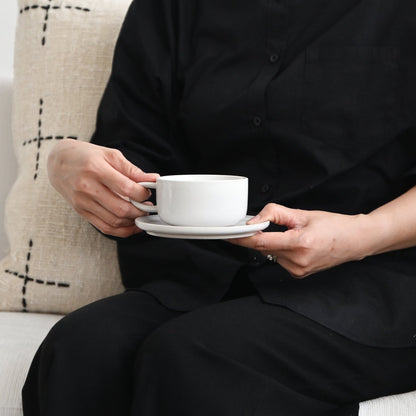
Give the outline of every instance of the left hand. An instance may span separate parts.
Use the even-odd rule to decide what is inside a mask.
[[[234,244],[257,250],[266,255],[276,256],[275,260],[295,278],[302,278],[314,273],[327,269],[348,261],[360,260],[367,255],[367,237],[369,233],[368,225],[366,221],[366,215],[345,215],[322,211],[311,211],[292,209],[276,204],[270,203],[255,217],[247,223],[250,224],[268,221],[285,226],[289,229],[283,232],[260,232],[250,237],[228,240]]]

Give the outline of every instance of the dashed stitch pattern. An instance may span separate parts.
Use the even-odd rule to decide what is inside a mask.
[[[24,273],[20,273],[17,271],[6,269],[5,273],[9,274],[23,280],[22,293],[22,312],[28,312],[26,298],[27,286],[29,282],[33,282],[39,284],[50,286],[55,286],[59,288],[69,288],[71,284],[64,282],[60,282],[35,278],[29,276],[31,255],[32,257],[33,240],[30,238],[28,251],[26,257],[26,263],[24,269]]]
[[[55,135],[57,136],[42,136],[42,117],[44,110],[44,102],[42,98],[40,98],[39,103],[39,109],[38,116],[39,114],[38,123],[38,136],[32,139],[26,140],[21,145],[26,146],[36,142],[37,148],[35,167],[35,171],[33,179],[36,180],[38,176],[39,167],[40,153],[41,145],[42,141],[53,140],[61,140],[65,138],[65,137],[77,140],[77,137],[73,136]]]
[[[58,6],[52,4],[52,0],[48,0],[48,4],[44,5],[39,4],[35,4],[26,6],[18,11],[22,14],[31,10],[41,9],[45,11],[44,22],[43,20],[42,31],[43,33],[41,41],[43,47],[46,43],[46,35],[48,27],[48,23],[50,10],[55,10],[66,9],[79,11],[86,12],[92,11],[88,8],[77,6],[68,5]]]

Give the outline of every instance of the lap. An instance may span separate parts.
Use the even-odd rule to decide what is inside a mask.
[[[375,348],[354,342],[315,322],[288,309],[263,302],[257,295],[253,295],[204,307],[177,317],[163,324],[147,338],[141,349],[141,354],[148,357],[154,355],[164,355],[166,362],[177,360],[181,356],[186,360],[192,356],[209,357],[216,357],[222,363],[233,363],[254,373],[267,389],[279,388],[283,385],[303,396],[311,397],[315,400],[329,401],[338,404],[350,403],[415,389],[416,355],[415,349],[399,349]]]
[[[285,308],[263,302],[257,294],[217,303],[185,313],[169,310],[151,295],[140,291],[128,291],[123,294],[100,300],[71,313],[57,323],[48,336],[46,344],[53,347],[57,344],[70,347],[75,344],[87,354],[101,352],[111,354],[128,352],[135,355],[138,350],[157,350],[166,355],[175,354],[175,350],[189,349],[191,344],[198,343],[219,354],[249,365],[269,379],[287,377],[287,381],[303,391],[314,391],[316,386],[320,386],[316,394],[331,394],[342,400],[354,394],[369,398],[415,389],[416,355],[414,349],[375,348],[354,342],[311,320]],[[327,385],[330,391],[322,391],[321,385]],[[364,391],[361,383],[368,385],[368,390]]]
[[[242,397],[247,387],[257,399],[255,406],[262,410],[259,414],[268,414],[266,408],[274,409],[282,404],[282,389],[294,399],[289,402],[297,405],[303,400],[307,409],[312,403],[319,403],[319,408],[342,406],[377,397],[415,389],[416,355],[414,349],[387,349],[371,347],[356,343],[288,309],[263,302],[256,294],[221,302],[184,313],[169,310],[149,294],[139,291],[131,291],[98,301],[70,314],[57,324],[48,336],[43,347],[43,355],[59,350],[76,351],[76,356],[68,358],[75,367],[79,361],[86,368],[93,365],[104,367],[110,363],[123,362],[124,368],[135,368],[137,376],[147,388],[152,388],[149,382],[159,370],[168,386],[167,390],[176,391],[171,386],[194,392],[195,396],[209,385],[213,388],[226,392],[244,386],[235,396]],[[272,402],[277,398],[280,404]],[[226,401],[223,396],[221,406]]]

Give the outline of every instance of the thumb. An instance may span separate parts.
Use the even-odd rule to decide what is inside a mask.
[[[271,221],[272,223],[285,226],[290,229],[302,227],[306,224],[307,220],[302,210],[294,209],[286,207],[285,206],[273,203],[269,203],[264,207],[262,211],[253,218],[247,222],[249,224],[253,224],[267,221]]]

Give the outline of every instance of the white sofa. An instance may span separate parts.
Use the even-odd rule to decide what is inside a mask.
[[[54,323],[61,319],[62,314],[50,314],[14,312],[1,311],[0,316],[0,416],[22,416],[21,401],[21,390],[32,358],[41,341]],[[4,205],[6,197],[17,175],[17,165],[11,139],[12,83],[12,79],[0,79],[0,216],[1,225],[0,230],[0,258],[5,256],[9,250],[7,239],[3,225],[4,221]],[[363,402],[360,406],[360,416],[416,416],[416,392]],[[3,283],[0,278],[0,289]]]

